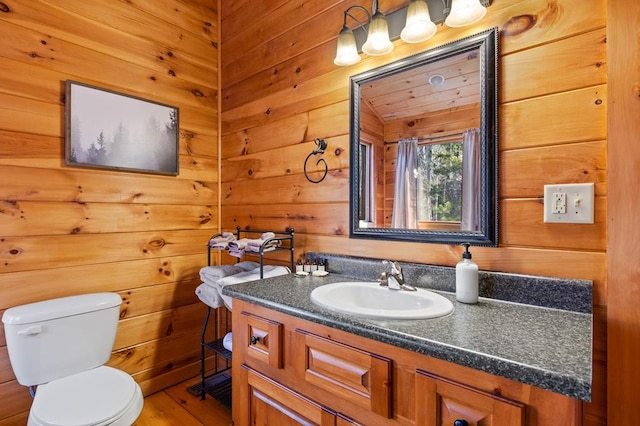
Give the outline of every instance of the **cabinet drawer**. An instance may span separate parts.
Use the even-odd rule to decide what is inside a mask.
[[[417,424],[428,426],[453,425],[495,425],[522,426],[524,422],[524,404],[513,401],[482,391],[418,370],[416,375],[417,415]]]
[[[241,366],[246,372],[249,393],[248,398],[243,398],[243,401],[248,401],[249,405],[246,410],[250,413],[250,425],[276,425],[281,426],[296,425],[308,425],[333,426],[337,423],[335,413],[265,376],[245,366]]]
[[[241,337],[241,344],[246,347],[246,357],[258,360],[276,368],[283,368],[283,325],[275,321],[253,315],[253,314],[243,311],[242,314],[245,319],[246,329],[238,332],[243,333]],[[234,330],[234,337],[238,331]]]
[[[293,363],[296,375],[310,384],[330,392],[336,397],[347,400],[361,407],[390,419],[392,415],[391,401],[392,371],[392,363],[390,359],[345,345],[307,332],[296,328],[295,337],[295,352]]]

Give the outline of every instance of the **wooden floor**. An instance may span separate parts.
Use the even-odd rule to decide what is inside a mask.
[[[194,378],[159,392],[145,397],[143,411],[133,426],[156,426],[169,425],[192,426],[204,425],[211,426],[231,426],[231,411],[209,396],[203,402],[199,397],[191,395],[186,388],[199,382],[200,378]]]

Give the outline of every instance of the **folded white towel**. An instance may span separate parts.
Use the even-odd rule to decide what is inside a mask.
[[[196,288],[195,293],[202,302],[215,309],[224,305],[223,301],[220,295],[222,289],[217,284],[219,280],[225,277],[252,270],[259,266],[257,262],[245,261],[230,265],[207,266],[200,269],[200,277],[203,282]]]
[[[200,277],[204,283],[213,284],[219,279],[228,276],[254,269],[260,265],[257,262],[245,261],[230,265],[207,266],[200,269]]]
[[[265,232],[267,233],[263,233],[261,237],[257,239],[251,239],[247,242],[247,246],[259,247],[263,244],[268,240],[274,238],[275,238],[275,234],[272,232]],[[276,243],[279,241],[277,240],[273,240],[268,243]]]
[[[242,238],[242,239],[229,242],[228,246],[229,246],[230,251],[232,249],[244,249],[249,242],[251,240],[247,238]]]
[[[223,347],[228,350],[231,351],[232,351],[232,332],[230,332],[226,334],[223,339]]]
[[[195,293],[200,300],[207,305],[212,308],[216,309],[223,306],[224,304],[218,289],[212,286],[202,283],[196,288]]]
[[[214,249],[228,249],[228,243],[235,240],[236,238],[235,234],[228,232],[223,232],[222,234],[216,237],[212,238],[209,242],[209,246]]]
[[[220,294],[227,308],[230,310],[232,309],[232,298],[221,293],[223,288],[228,285],[229,285],[260,280],[260,268],[258,267],[253,270],[240,273],[223,278],[218,281],[218,285],[220,290]],[[283,266],[271,265],[265,265],[263,268],[263,278],[275,277],[276,276],[285,275],[291,272],[289,268]]]

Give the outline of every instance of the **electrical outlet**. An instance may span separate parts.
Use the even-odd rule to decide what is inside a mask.
[[[557,214],[566,214],[566,204],[567,194],[562,192],[553,193],[553,200],[552,213]]]
[[[594,183],[588,183],[585,184],[544,185],[544,223],[594,223]]]

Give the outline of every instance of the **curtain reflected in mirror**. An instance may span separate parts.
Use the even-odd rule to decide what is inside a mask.
[[[401,139],[398,143],[398,151],[396,165],[392,215],[392,222],[391,226],[394,228],[417,228],[418,213],[417,209],[418,195],[417,175],[418,167],[417,155],[418,153],[418,142],[417,138],[410,138],[408,139]]]
[[[467,130],[463,133],[462,146],[463,144],[462,177],[462,193],[461,230],[476,232],[480,231],[480,223],[481,213],[480,196],[481,192],[479,171],[480,157],[480,130],[476,128]]]

